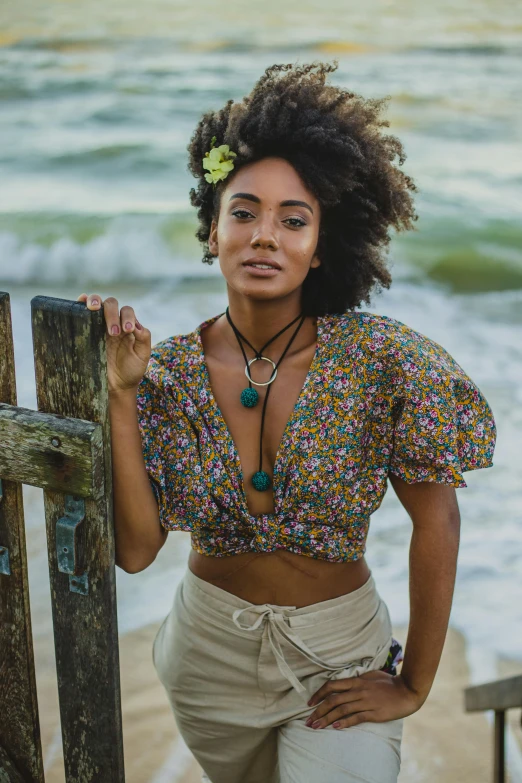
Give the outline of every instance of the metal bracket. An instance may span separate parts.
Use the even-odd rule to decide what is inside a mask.
[[[6,547],[0,546],[0,574],[9,575],[11,574],[10,568],[9,555],[9,551]],[[3,498],[3,490],[2,481],[0,478],[0,502]]]
[[[65,515],[56,522],[56,548],[58,571],[69,575],[69,583],[70,591],[86,595],[88,594],[88,573],[78,574],[79,560],[77,550],[77,541],[76,534],[78,527],[85,518],[85,502],[83,498],[65,494]]]
[[[83,574],[79,575],[70,575],[69,577],[70,591],[78,593],[84,595],[88,595],[89,592],[88,577],[87,571]]]
[[[10,568],[9,555],[9,551],[6,547],[0,546],[0,574],[9,575],[11,574]]]

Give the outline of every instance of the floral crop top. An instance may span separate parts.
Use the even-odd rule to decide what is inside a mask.
[[[281,441],[273,474],[274,514],[249,514],[238,452],[211,390],[200,332],[220,316],[214,316],[188,334],[172,336],[156,344],[137,392],[138,419],[145,464],[159,508],[161,525],[167,530],[191,531],[191,547],[202,554],[220,557],[245,552],[268,552],[280,549],[327,561],[357,560],[364,555],[370,516],[379,507],[386,492],[390,472],[408,482],[436,482],[466,488],[462,472],[491,466],[496,440],[496,428],[492,411],[481,391],[446,350],[436,342],[391,317],[363,311],[351,311],[317,317],[317,346],[310,369]]]

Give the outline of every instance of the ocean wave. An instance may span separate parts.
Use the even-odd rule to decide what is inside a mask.
[[[424,215],[422,219],[422,230],[395,237],[394,242],[395,251],[401,259],[427,281],[442,285],[456,293],[474,293],[522,289],[522,227],[514,220],[491,218],[477,225],[473,217],[456,219],[446,215],[439,217]]]
[[[439,259],[427,272],[430,279],[450,285],[453,291],[461,293],[468,293],[522,289],[522,267],[518,267],[508,261],[503,260],[496,257],[493,247],[489,255],[476,248],[463,248],[451,251]]]
[[[415,45],[404,47],[410,54],[426,54],[439,55],[444,57],[451,56],[456,56],[479,57],[490,56],[496,58],[503,55],[510,56],[520,56],[522,53],[522,46],[518,43],[494,43],[489,44],[482,42],[464,44],[459,41],[454,43],[437,44],[433,45],[428,44],[424,44],[420,46]]]
[[[128,39],[125,37],[93,37],[81,36],[59,37],[29,37],[12,38],[5,43],[5,48],[17,49],[27,51],[35,50],[38,51],[48,51],[60,53],[69,53],[99,51],[106,50],[119,46],[128,44]]]
[[[80,277],[87,284],[103,284],[124,279],[130,282],[144,280],[159,281],[194,275],[213,275],[218,266],[217,261],[212,267],[201,263],[201,247],[195,236],[197,221],[194,213],[182,211],[172,215],[132,214],[109,216],[94,215],[38,214],[0,215],[0,279],[3,283],[52,282],[74,281]],[[491,221],[480,227],[424,218],[424,231],[396,237],[392,240],[396,278],[415,280],[425,285],[442,286],[456,293],[474,293],[522,289],[522,231],[518,226],[502,221]]]
[[[65,283],[81,279],[84,284],[103,284],[124,279],[130,282],[143,280],[154,281],[170,280],[188,276],[211,275],[210,266],[201,262],[200,246],[194,235],[197,223],[187,215],[164,216],[128,215],[112,218],[97,216],[47,216],[41,215],[20,215],[8,225],[10,216],[0,216],[0,279],[3,285],[45,282]]]
[[[39,169],[49,169],[53,172],[62,169],[72,170],[81,168],[83,176],[96,177],[100,176],[145,175],[152,175],[173,176],[176,168],[175,150],[171,149],[163,150],[148,144],[108,144],[87,149],[60,153],[35,162]]]
[[[373,42],[371,38],[342,38],[326,33],[321,37],[314,35],[311,26],[299,40],[257,39],[251,36],[246,41],[238,27],[236,38],[233,29],[231,37],[217,32],[209,38],[180,36],[174,28],[171,35],[152,34],[141,34],[138,39],[135,35],[116,35],[103,37],[83,35],[46,37],[10,35],[0,41],[1,48],[25,51],[53,52],[59,54],[91,54],[132,47],[138,47],[142,53],[162,50],[201,53],[209,52],[258,53],[284,50],[289,53],[315,50],[331,53],[349,54],[353,53],[392,50],[402,50],[411,54],[460,55],[481,57],[486,56],[521,55],[522,47],[518,40],[510,41],[498,40],[494,42],[480,41],[466,43],[460,39],[432,44],[427,42],[420,45],[396,39],[385,44]]]

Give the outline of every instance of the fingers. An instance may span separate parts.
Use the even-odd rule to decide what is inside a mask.
[[[339,729],[352,727],[364,722],[381,722],[376,719],[374,710],[362,710],[361,711],[351,712],[340,712],[335,717],[332,723],[330,720],[327,725],[331,724],[335,729]]]
[[[331,720],[325,720],[325,715],[328,719],[333,715],[332,721],[337,715],[336,708],[342,707],[348,705],[359,702],[366,697],[366,692],[359,690],[354,690],[331,694],[324,699],[309,716],[305,724],[317,728],[321,728],[331,722]]]
[[[109,335],[114,336],[119,336],[122,330],[121,327],[118,300],[114,297],[106,297],[104,304],[104,314]]]
[[[364,721],[376,721],[392,719],[398,715],[389,715],[391,706],[395,711],[402,708],[398,701],[405,701],[399,690],[403,688],[402,683],[395,677],[376,669],[358,676],[328,681],[314,694],[308,703],[317,705],[307,718],[306,725],[315,729],[321,729],[331,724],[336,728],[343,728],[356,725]],[[404,712],[400,714],[412,714]]]
[[[136,320],[135,314],[133,308],[129,306],[123,306],[120,313],[121,325],[123,332],[130,333],[134,331]]]
[[[94,294],[89,295],[83,292],[77,299],[77,301],[82,301],[86,303],[88,309],[96,309],[100,307],[102,303],[102,298],[100,295]]]
[[[318,689],[308,701],[308,705],[311,706],[316,704],[324,699],[328,694],[341,692],[343,691],[356,689],[362,687],[360,681],[360,677],[348,677],[335,680],[329,680]]]
[[[323,728],[331,723],[338,718],[351,714],[356,713],[368,705],[366,701],[366,694],[359,692],[345,692],[338,694],[334,694],[328,697],[311,713],[306,721],[306,725],[315,729],[319,728]]]
[[[145,329],[136,318],[134,310],[131,306],[122,306],[120,313],[121,326],[123,333],[134,333],[134,336],[139,339],[144,336]],[[116,305],[116,311],[117,309],[117,303],[115,299]]]
[[[119,336],[121,333],[126,334],[130,334],[134,333],[138,339],[142,337],[145,330],[136,318],[133,308],[130,306],[123,306],[119,311],[118,300],[114,297],[107,297],[104,302],[99,294],[90,294],[83,293],[78,297],[77,301],[83,301],[89,310],[99,310],[103,303],[103,310],[109,336]]]

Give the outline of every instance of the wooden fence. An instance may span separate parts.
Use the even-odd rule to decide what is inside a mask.
[[[31,628],[22,493],[22,483],[43,488],[59,701],[65,769],[67,783],[120,783],[124,776],[115,574],[114,541],[105,329],[103,312],[89,312],[84,303],[36,295],[31,302],[32,330],[38,411],[17,407],[12,327],[8,293],[0,292],[0,653],[0,781],[44,781]]]

